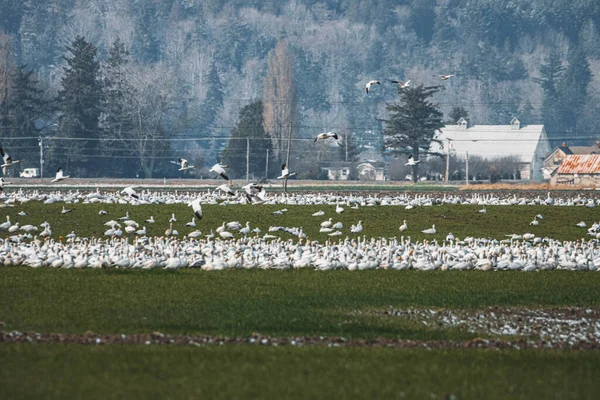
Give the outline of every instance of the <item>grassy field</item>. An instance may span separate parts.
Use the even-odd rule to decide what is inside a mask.
[[[244,398],[259,399],[444,399],[451,394],[458,400],[535,399],[595,399],[600,388],[600,359],[595,353],[514,351],[502,352],[454,350],[448,351],[433,351],[377,349],[315,348],[279,348],[244,346],[223,347],[213,346],[205,347],[105,346],[0,344],[0,399],[170,399],[239,399]]]
[[[349,338],[369,338],[380,337],[436,340],[440,339],[459,340],[475,338],[476,334],[455,330],[444,330],[417,324],[400,318],[384,318],[364,311],[412,307],[464,308],[471,309],[492,306],[521,307],[600,306],[600,274],[568,271],[554,271],[531,274],[505,272],[489,273],[472,271],[465,273],[372,270],[368,271],[333,271],[327,272],[307,270],[285,271],[238,270],[211,272],[198,270],[152,271],[128,270],[64,270],[12,267],[0,269],[0,317],[11,330],[46,332],[81,333],[90,330],[100,334],[161,332],[182,334],[195,333],[242,336],[255,332],[275,336],[303,335],[343,336]]]
[[[390,237],[399,235],[398,227],[406,220],[410,228],[403,233],[414,240],[431,239],[443,240],[449,232],[460,238],[468,236],[504,239],[507,234],[531,232],[539,236],[563,240],[575,240],[584,237],[588,238],[586,229],[574,225],[580,221],[585,221],[588,226],[600,219],[597,210],[584,207],[510,206],[489,206],[485,214],[477,213],[481,206],[462,205],[458,206],[449,205],[425,207],[418,207],[409,211],[399,206],[385,206],[363,207],[357,210],[346,207],[342,214],[335,214],[335,206],[230,205],[226,206],[210,205],[203,206],[203,220],[194,229],[184,225],[192,219],[192,210],[186,204],[133,206],[113,204],[69,204],[65,206],[73,211],[67,214],[61,214],[63,203],[44,205],[38,202],[32,202],[0,210],[0,221],[4,221],[7,215],[22,226],[26,224],[38,225],[45,221],[51,223],[54,239],[74,231],[81,237],[101,237],[107,228],[102,223],[124,216],[126,212],[142,226],[146,226],[148,235],[161,236],[168,227],[172,212],[178,220],[173,225],[182,237],[196,228],[206,234],[220,226],[223,222],[238,221],[244,225],[248,221],[252,228],[259,227],[264,235],[270,226],[303,227],[305,233],[312,239],[323,241],[329,238],[326,233],[319,233],[320,223],[331,217],[333,222],[341,221],[344,225],[343,233],[352,236],[349,231],[350,226],[361,220],[364,228],[362,235],[369,237]],[[438,234],[425,236],[420,230],[430,228],[435,223]],[[542,214],[544,218],[537,227],[529,225],[536,214]],[[282,215],[273,215],[272,212],[284,208],[289,210]],[[310,216],[319,209],[327,213],[321,217]],[[273,234],[287,239],[291,237],[288,233],[277,232]],[[157,220],[155,224],[144,224],[151,215]],[[102,216],[97,213],[103,208],[110,214]],[[28,216],[21,217],[16,214],[21,211],[28,212]],[[6,230],[0,234],[7,235]]]

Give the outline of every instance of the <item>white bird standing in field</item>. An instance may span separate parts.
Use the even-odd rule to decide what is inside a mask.
[[[411,81],[412,80],[408,80],[405,82],[398,80],[391,80],[392,83],[394,83],[398,84],[400,88],[408,88]]]
[[[408,228],[406,220],[403,220],[403,224],[399,227],[400,232],[402,232],[406,230]]]
[[[377,80],[372,80],[366,83],[366,92],[368,95],[370,87],[374,84],[378,84],[379,86],[380,82]]]
[[[412,154],[410,154],[408,158],[408,162],[404,165],[407,166],[414,166],[421,162],[421,160],[414,160],[414,159]]]
[[[189,164],[187,160],[182,158],[180,158],[176,161],[171,161],[171,163],[173,163],[177,165],[180,165],[179,171],[183,171],[195,168],[195,166],[189,166]]]
[[[530,222],[530,225],[536,226],[539,225],[539,221],[535,218]]]
[[[218,163],[214,165],[213,165],[209,171],[212,172],[214,172],[219,175],[224,179],[228,181],[230,180],[226,174],[225,168],[229,168],[227,167],[229,166]]]
[[[56,173],[56,175],[54,179],[50,182],[53,183],[58,182],[68,178],[70,178],[70,176],[65,176],[63,173],[62,167],[59,167]]]
[[[318,139],[324,139],[333,138],[336,140],[338,140],[338,136],[336,132],[330,131],[328,132],[319,133],[316,137],[315,136],[314,142],[317,142]]]

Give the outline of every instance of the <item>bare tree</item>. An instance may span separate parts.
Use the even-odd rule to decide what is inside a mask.
[[[274,153],[274,157],[281,161],[285,159],[283,155],[287,145],[287,139],[291,129],[295,114],[296,102],[296,87],[294,81],[293,61],[285,41],[279,41],[274,49],[268,55],[268,63],[266,76],[263,82],[263,121],[266,132],[271,136]]]
[[[14,62],[11,41],[11,37],[0,31],[0,108],[5,102],[9,96],[10,82],[10,74],[14,67]],[[2,114],[0,114],[0,121],[2,118]],[[2,112],[1,107],[0,112]]]

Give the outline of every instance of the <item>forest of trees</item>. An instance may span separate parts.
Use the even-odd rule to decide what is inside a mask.
[[[271,137],[270,146],[256,147],[251,164],[258,177],[264,175],[266,148],[270,148],[270,165],[275,169],[286,158],[286,138],[293,135],[290,162],[300,177],[318,176],[320,161],[345,160],[349,151],[321,143],[313,147],[312,138],[319,132],[336,130],[350,143],[352,159],[358,146],[382,149],[389,104],[398,101],[397,87],[388,81],[411,79],[414,85],[445,86],[432,97],[446,123],[466,114],[472,124],[507,124],[514,115],[526,124],[544,123],[553,143],[588,144],[599,136],[596,126],[600,103],[600,1],[517,0],[510,2],[491,0],[368,0],[283,1],[261,0],[46,0],[0,0],[0,142],[25,167],[38,167],[40,137],[46,152],[46,172],[61,166],[73,176],[173,177],[179,174],[170,162],[182,156],[198,167],[197,176],[207,175],[207,167],[239,150],[245,156],[243,127],[261,111],[264,132],[252,133]],[[363,86],[373,78],[382,82],[366,94]],[[440,74],[454,74],[454,78],[440,83]],[[230,135],[238,144],[229,143]]]

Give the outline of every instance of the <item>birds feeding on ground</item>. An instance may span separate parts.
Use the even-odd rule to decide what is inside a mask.
[[[53,183],[61,181],[68,178],[70,177],[68,176],[63,175],[63,172],[62,167],[59,167],[56,173],[55,180],[54,178],[51,182]]]
[[[213,172],[219,175],[224,179],[228,181],[229,181],[229,177],[226,174],[225,168],[228,168],[228,166],[220,163],[216,163],[218,164],[213,165],[209,171],[212,172]]]
[[[366,92],[368,95],[370,87],[374,84],[378,84],[379,86],[380,82],[377,80],[372,80],[366,83]]]
[[[396,83],[401,88],[408,88],[411,81],[412,80],[408,80],[405,82],[398,80],[391,80],[392,83]]]
[[[314,142],[317,142],[318,139],[327,139],[332,137],[336,140],[338,140],[338,136],[336,132],[330,131],[328,132],[319,133],[316,137],[315,136]]]
[[[195,168],[195,166],[189,166],[189,164],[187,160],[182,158],[180,158],[176,161],[170,161],[173,163],[177,165],[180,165],[179,171],[183,171]]]
[[[412,154],[410,154],[408,158],[408,162],[404,165],[407,166],[414,166],[421,162],[421,160],[414,160],[414,159]]]

